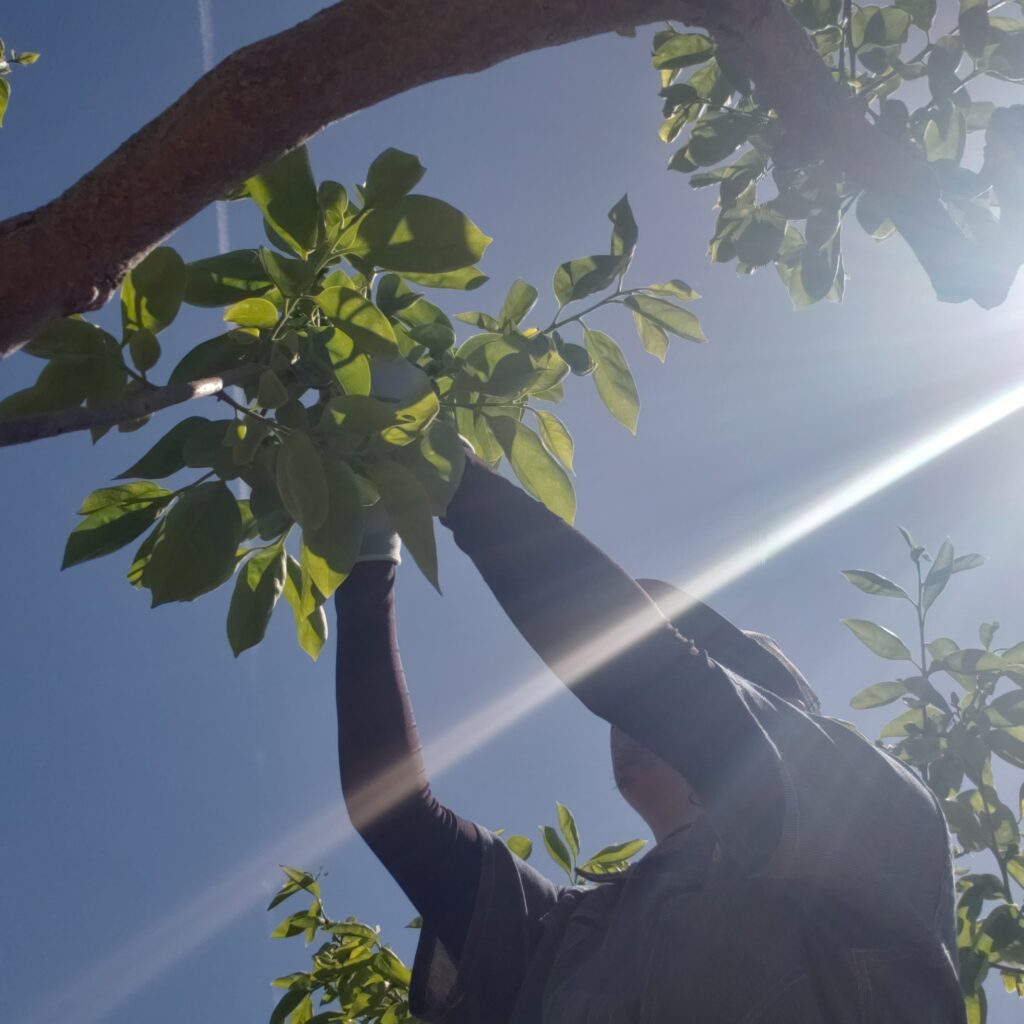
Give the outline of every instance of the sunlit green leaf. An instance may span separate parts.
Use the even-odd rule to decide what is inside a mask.
[[[286,574],[286,553],[282,542],[264,550],[255,552],[239,570],[229,608],[227,620],[227,633],[232,650],[236,657],[245,650],[257,645],[263,638],[276,602],[283,591]]]
[[[868,620],[851,618],[842,620],[860,641],[878,656],[891,660],[911,660],[910,652],[901,639],[891,631]]]
[[[574,489],[565,471],[543,445],[539,436],[515,418],[503,415],[491,417],[488,421],[493,432],[516,476],[527,491],[543,503],[551,511],[571,524],[575,516],[576,504]]]
[[[436,546],[429,496],[414,474],[404,466],[392,461],[382,461],[368,464],[365,470],[379,491],[392,524],[422,572],[435,588],[439,589]]]
[[[544,845],[551,859],[564,871],[571,881],[573,880],[572,862],[564,843],[556,830],[550,826],[543,826],[541,829]]]
[[[320,217],[316,186],[313,177],[306,148],[300,146],[273,161],[245,183],[248,193],[260,208],[267,222],[298,256],[305,258],[316,247]]]
[[[905,686],[900,680],[875,684],[864,689],[854,696],[850,701],[850,706],[859,709],[865,709],[887,705],[904,695],[907,691]]]
[[[903,598],[909,600],[908,594],[897,584],[885,577],[873,572],[865,570],[843,570],[842,574],[852,583],[861,590],[871,595]]]
[[[565,468],[572,472],[573,466],[574,445],[572,437],[563,423],[553,414],[544,410],[532,409],[538,421],[540,435],[546,446]]]
[[[596,365],[592,375],[599,395],[614,417],[635,434],[640,410],[640,401],[634,380],[625,357],[618,345],[608,336],[601,332],[586,330],[585,335],[585,347]]]
[[[344,236],[343,241],[353,253],[376,266],[406,274],[444,274],[470,267],[480,259],[491,240],[465,215],[443,201],[422,195],[407,195],[396,201],[372,208],[352,229],[352,237]]]
[[[417,157],[397,149],[390,148],[383,151],[372,163],[368,171],[364,191],[365,207],[370,207],[397,200],[410,192],[423,177],[425,169]]]

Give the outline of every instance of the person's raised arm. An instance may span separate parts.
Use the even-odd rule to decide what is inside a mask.
[[[393,558],[358,562],[336,594],[338,637],[336,684],[339,761],[344,798],[353,825],[456,959],[460,957],[472,915],[480,877],[480,836],[475,826],[440,804],[431,793],[398,649],[394,599],[396,565]]]

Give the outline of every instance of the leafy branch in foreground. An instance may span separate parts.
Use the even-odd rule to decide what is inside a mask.
[[[914,638],[909,644],[887,628],[865,619],[847,619],[844,624],[877,656],[911,666],[906,676],[867,687],[851,700],[852,708],[875,708],[900,700],[906,709],[881,729],[880,744],[918,773],[939,799],[956,843],[956,858],[965,863],[957,871],[957,917],[961,984],[972,1024],[984,1024],[987,999],[982,984],[990,971],[998,971],[1007,991],[1024,997],[1024,922],[1019,904],[1024,883],[1024,856],[1021,852],[1021,817],[1024,813],[1024,785],[1011,808],[1000,798],[993,769],[993,757],[1015,768],[1024,769],[1024,642],[1001,648],[993,645],[999,622],[984,623],[978,628],[979,647],[962,648],[949,637],[927,640],[927,616],[953,575],[980,566],[985,559],[975,553],[957,557],[948,539],[942,544],[934,558],[902,527],[917,578],[909,592],[888,578],[867,570],[848,570],[843,574],[864,593],[906,602],[913,608]],[[957,688],[946,694],[940,688],[942,678],[953,680]],[[983,869],[980,858],[987,858],[995,873]]]
[[[381,943],[380,930],[350,918],[338,921],[329,917],[324,908],[318,879],[308,872],[282,865],[286,880],[269,904],[268,911],[294,896],[312,896],[309,907],[287,916],[272,933],[273,938],[304,936],[307,947],[319,936],[324,940],[313,956],[310,970],[291,973],[275,980],[272,985],[286,990],[271,1015],[269,1024],[413,1024],[408,1005],[411,972],[392,949]],[[573,884],[586,884],[597,876],[623,871],[647,842],[640,839],[605,847],[577,867],[580,851],[578,826],[569,808],[557,803],[558,828],[544,825],[541,829],[547,853]],[[504,841],[515,856],[528,861],[534,846],[526,836],[512,835]],[[422,924],[417,917],[408,926],[416,929]]]
[[[435,587],[439,579],[432,517],[442,514],[459,481],[465,457],[460,435],[493,467],[505,460],[528,491],[569,522],[575,514],[572,435],[550,408],[562,400],[568,378],[591,376],[602,403],[634,433],[640,409],[635,382],[620,345],[590,323],[594,314],[615,304],[631,311],[644,349],[664,360],[670,334],[698,343],[705,339],[698,320],[684,305],[699,295],[679,279],[636,289],[623,285],[639,236],[627,198],[612,207],[610,252],[570,260],[557,268],[552,282],[558,311],[544,327],[526,325],[539,291],[517,279],[497,312],[469,312],[452,319],[420,289],[472,290],[487,280],[476,265],[490,241],[466,215],[439,199],[412,193],[425,171],[416,157],[390,148],[377,158],[352,196],[339,182],[315,183],[305,148],[278,159],[230,194],[258,206],[270,245],[186,262],[170,247],[159,247],[129,273],[121,286],[121,337],[77,317],[53,321],[23,349],[45,363],[35,384],[0,401],[0,438],[24,440],[45,413],[91,427],[97,442],[117,418],[110,410],[161,408],[206,389],[227,409],[224,419],[190,416],[177,423],[118,478],[124,482],[89,494],[65,551],[63,568],[106,555],[145,535],[127,574],[132,585],[151,591],[152,605],[192,600],[236,577],[226,628],[235,655],[259,643],[281,594],[293,609],[300,645],[316,658],[328,634],[323,605],[349,573],[360,546],[365,508],[382,501],[413,559]],[[153,379],[164,361],[164,335],[183,305],[221,309],[228,329],[185,352],[161,385]],[[176,489],[155,483],[188,470],[201,474]],[[398,396],[373,383],[389,377],[406,381]],[[149,414],[117,423],[122,432],[144,427]],[[249,498],[237,498],[229,485],[239,479],[250,489]],[[477,330],[457,345],[457,322]],[[222,387],[229,379],[242,387],[241,402]]]
[[[39,53],[29,51],[21,52],[6,50],[4,41],[0,38],[0,125],[1,127],[10,101],[11,89],[9,77],[12,67],[16,65],[29,65],[35,63],[40,57]]]

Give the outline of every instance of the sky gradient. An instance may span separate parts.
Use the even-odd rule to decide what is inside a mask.
[[[849,696],[890,671],[838,623],[850,615],[909,630],[910,613],[856,591],[838,571],[868,567],[906,581],[910,566],[897,521],[934,550],[947,534],[961,551],[988,555],[985,567],[957,577],[934,610],[935,630],[968,645],[980,620],[1001,619],[1004,644],[1024,639],[1019,538],[1021,414],[1011,413],[914,468],[891,459],[1022,384],[1020,288],[997,312],[937,304],[922,272],[899,239],[880,245],[849,230],[847,302],[794,313],[774,270],[745,278],[705,260],[714,198],[664,169],[671,151],[658,141],[658,83],[648,61],[650,31],[633,40],[613,36],[520,58],[480,75],[433,84],[331,126],[310,144],[316,174],[352,184],[387,145],[417,153],[429,170],[420,189],[456,203],[495,239],[482,265],[493,281],[472,296],[440,292],[446,311],[495,307],[518,275],[542,288],[538,320],[555,308],[548,284],[556,264],[607,245],[607,209],[628,191],[641,231],[630,284],[683,277],[705,295],[697,305],[710,344],[673,343],[664,367],[641,350],[628,317],[611,314],[594,323],[623,344],[644,404],[636,439],[608,416],[586,381],[574,381],[560,412],[577,440],[578,525],[632,573],[686,584],[725,564],[741,568],[716,588],[715,605],[739,624],[773,634],[821,694],[826,712],[853,719],[869,735],[885,717],[848,711]],[[279,608],[264,646],[233,660],[223,632],[229,590],[153,612],[125,582],[126,552],[59,574],[60,554],[81,498],[125,468],[185,411],[92,446],[83,434],[0,451],[4,481],[3,714],[0,718],[0,868],[8,933],[0,963],[0,1020],[175,1024],[182,1020],[264,1022],[278,994],[268,982],[309,962],[300,941],[268,939],[281,913],[265,914],[279,861],[324,871],[327,910],[377,923],[405,957],[413,950],[409,904],[348,828],[337,785],[330,645],[315,666],[296,646],[289,612]],[[439,535],[443,598],[435,594],[408,559],[400,571],[399,612],[403,654],[438,798],[485,825],[535,835],[560,799],[577,813],[586,850],[647,832],[613,790],[605,728],[551,681],[446,535]],[[315,11],[319,3],[224,0],[174,4],[109,0],[101,6],[38,0],[5,13],[1,29],[9,47],[43,51],[37,66],[14,70],[12,103],[0,137],[0,217],[33,207],[59,193],[196,80],[204,64]],[[188,260],[261,241],[258,221],[247,207],[204,211],[170,240]],[[185,310],[163,338],[168,362],[219,329],[217,311]],[[0,395],[27,385],[40,364],[19,354],[0,365]],[[1020,1008],[997,992],[988,1019],[1005,1024]],[[896,468],[873,487],[849,488],[882,465]],[[803,514],[804,535],[780,535]]]

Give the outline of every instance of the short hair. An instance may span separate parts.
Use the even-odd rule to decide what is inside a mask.
[[[740,629],[708,605],[664,581],[638,578],[637,583],[655,603],[680,634],[707,652],[713,659],[750,682],[791,703],[801,704],[809,713],[820,713],[820,701],[802,673],[784,653],[775,640],[763,633]]]

